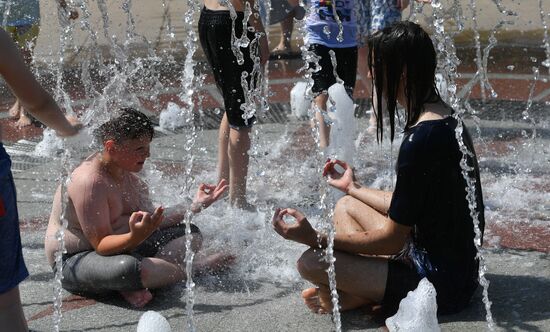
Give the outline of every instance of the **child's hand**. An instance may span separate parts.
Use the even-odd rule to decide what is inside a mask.
[[[323,170],[323,176],[328,176],[328,183],[332,186],[338,189],[347,194],[351,186],[355,180],[353,169],[346,163],[342,161],[335,159],[331,160],[329,159],[326,163]],[[336,169],[336,165],[340,166],[343,170],[342,174]]]
[[[158,207],[153,214],[146,212],[140,211],[132,213],[129,219],[129,226],[132,238],[133,238],[139,242],[141,242],[149,237],[160,225],[163,219],[163,214],[164,210],[163,207]]]
[[[217,185],[213,185],[205,184],[204,183],[200,184],[191,207],[191,211],[194,213],[197,213],[206,208],[219,199],[228,187],[226,179],[222,179]]]

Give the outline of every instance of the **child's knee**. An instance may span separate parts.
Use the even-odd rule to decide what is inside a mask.
[[[315,249],[311,248],[304,252],[297,262],[297,267],[298,271],[303,278],[307,280],[315,280],[320,273],[325,273],[326,268],[326,264],[320,261],[320,257],[321,249]]]

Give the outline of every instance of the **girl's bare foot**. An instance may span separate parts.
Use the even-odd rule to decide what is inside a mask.
[[[306,305],[313,313],[322,314],[327,314],[332,312],[332,306],[329,298],[328,302],[323,300],[323,297],[320,293],[320,288],[308,288],[303,290],[301,295]]]
[[[137,308],[141,308],[145,306],[146,304],[152,300],[153,296],[149,290],[147,289],[140,289],[142,290],[128,291],[120,291],[121,296],[133,307]]]

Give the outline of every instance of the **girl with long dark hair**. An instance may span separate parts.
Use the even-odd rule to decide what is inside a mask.
[[[419,25],[409,22],[397,22],[370,37],[368,62],[375,93],[379,100],[385,99],[387,105],[384,110],[379,102],[377,113],[389,112],[390,139],[394,139],[397,102],[404,107],[404,134],[397,161],[397,181],[393,192],[387,192],[362,186],[355,178],[353,170],[347,163],[332,159],[325,164],[324,173],[331,185],[347,194],[337,202],[333,219],[336,232],[334,247],[336,278],[341,310],[347,310],[366,305],[382,305],[387,316],[395,313],[401,300],[425,277],[436,287],[439,313],[454,313],[463,309],[468,303],[477,286],[478,264],[474,242],[474,218],[478,219],[481,232],[484,226],[483,203],[477,162],[472,142],[467,130],[463,126],[460,139],[470,151],[467,155],[468,176],[475,180],[475,202],[467,202],[467,187],[460,164],[463,157],[455,131],[459,124],[452,108],[442,101],[435,84],[436,54],[431,38]],[[332,310],[326,263],[320,259],[323,254],[318,248],[327,246],[326,236],[315,231],[301,212],[293,209],[277,209],[273,219],[275,230],[285,238],[311,246],[298,261],[298,269],[302,277],[316,285],[301,292],[305,302],[314,312],[324,313]],[[382,140],[383,121],[381,115],[377,121],[378,138]],[[285,224],[283,215],[291,215],[298,221],[294,224]],[[340,165],[345,172],[338,172],[335,165]]]

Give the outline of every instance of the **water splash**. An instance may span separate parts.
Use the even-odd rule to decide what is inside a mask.
[[[321,186],[321,193],[319,207],[322,212],[320,220],[321,220],[321,232],[327,236],[327,246],[323,253],[325,253],[323,260],[329,264],[327,272],[332,305],[333,306],[332,313],[332,319],[335,326],[335,331],[340,332],[342,328],[341,323],[341,319],[339,307],[339,297],[337,289],[335,266],[334,266],[336,259],[334,256],[334,239],[336,234],[333,219],[335,203],[331,198],[329,185],[325,180],[324,182]]]

